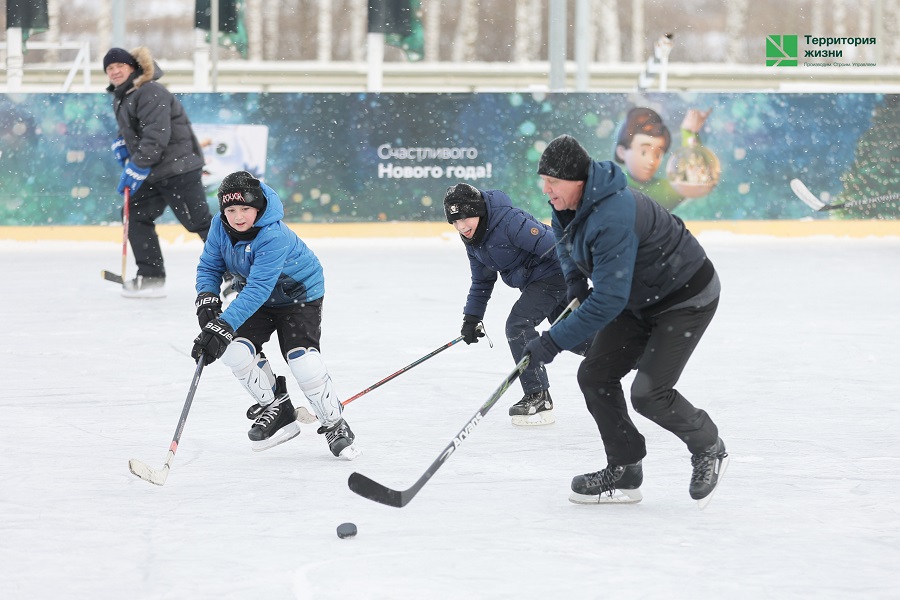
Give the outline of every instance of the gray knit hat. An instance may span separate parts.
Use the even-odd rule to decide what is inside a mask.
[[[542,154],[537,171],[538,175],[544,175],[558,179],[574,181],[587,180],[592,159],[588,153],[574,137],[567,135],[561,135],[551,141]]]

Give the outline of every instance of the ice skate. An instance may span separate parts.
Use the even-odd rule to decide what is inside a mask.
[[[138,275],[133,279],[123,282],[122,286],[121,295],[127,298],[140,299],[163,298],[166,296],[164,277],[146,277]]]
[[[295,410],[287,393],[284,377],[278,377],[276,381],[276,397],[272,403],[264,407],[259,405],[251,406],[247,413],[248,418],[256,418],[248,433],[252,450],[257,452],[269,449],[296,437],[300,432],[300,426],[295,419]]]
[[[362,454],[355,446],[355,436],[349,426],[342,417],[337,423],[330,427],[321,426],[316,433],[323,434],[324,432],[330,450],[335,457],[343,458],[347,460],[353,460]]]
[[[574,503],[583,504],[621,503],[639,503],[642,499],[642,495],[639,489],[643,479],[641,461],[636,463],[622,466],[610,465],[600,471],[577,476],[573,479],[571,487],[572,491],[569,500]]]
[[[517,403],[509,409],[509,414],[512,418],[512,424],[520,426],[524,426],[547,425],[555,422],[555,418],[553,412],[553,403],[548,390],[543,390],[531,394],[527,394]]]
[[[711,500],[713,495],[727,468],[729,460],[724,443],[719,437],[717,443],[704,452],[692,455],[691,462],[693,469],[689,490],[692,498],[698,501],[699,508],[703,509]]]

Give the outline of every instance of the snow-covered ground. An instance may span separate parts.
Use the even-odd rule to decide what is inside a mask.
[[[0,597],[13,599],[474,598],[547,599],[896,598],[900,557],[900,415],[897,376],[900,359],[900,239],[781,239],[708,233],[699,235],[724,282],[720,310],[679,384],[680,391],[715,418],[732,458],[727,477],[708,508],[700,512],[688,495],[689,455],[680,441],[639,416],[634,417],[648,440],[643,503],[627,506],[577,506],[566,501],[571,476],[604,467],[601,444],[575,383],[576,357],[564,354],[549,367],[558,422],[545,428],[515,428],[505,413],[522,392],[516,384],[410,504],[401,510],[376,504],[349,492],[346,479],[354,469],[399,490],[413,484],[514,366],[504,341],[503,324],[515,293],[498,286],[484,323],[495,344],[456,345],[348,405],[345,413],[364,455],[354,462],[336,460],[312,425],[293,441],[259,454],[250,451],[244,414],[250,399],[218,362],[204,370],[168,481],[160,488],[132,476],[126,465],[131,457],[161,468],[195,368],[188,354],[197,330],[192,279],[200,241],[166,244],[169,296],[157,301],[124,300],[98,271],[120,269],[119,245],[102,243],[0,241],[4,262],[0,310],[6,328],[0,351],[0,405],[5,425],[0,450]],[[461,242],[450,234],[443,239],[307,240],[325,265],[327,286],[322,349],[340,394],[349,397],[458,336],[469,271]],[[359,525],[357,537],[341,541],[334,529],[348,520]],[[273,342],[269,353],[279,373],[288,374]],[[288,378],[293,397],[301,397],[296,382]]]

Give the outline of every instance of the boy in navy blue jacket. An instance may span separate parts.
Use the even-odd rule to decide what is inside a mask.
[[[323,270],[316,256],[297,235],[282,222],[284,207],[275,191],[244,170],[226,176],[217,192],[222,213],[214,217],[197,269],[196,290],[198,294],[196,306],[201,333],[194,341],[192,356],[209,364],[220,357],[256,402],[246,413],[255,422],[248,433],[253,451],[265,450],[295,437],[300,431],[283,376],[276,376],[261,347],[276,331],[282,354],[321,424],[318,433],[324,434],[333,456],[351,460],[360,455],[354,444],[355,436],[342,416],[342,408],[319,350],[324,284]],[[225,272],[234,274],[233,286],[239,293],[224,311],[218,294]]]
[[[545,320],[552,322],[568,305],[567,287],[555,249],[555,241],[551,229],[523,210],[513,207],[510,198],[500,190],[482,191],[467,183],[458,183],[448,189],[444,199],[444,207],[447,220],[456,227],[465,246],[471,269],[471,283],[465,307],[461,334],[467,344],[475,343],[485,333],[479,328],[498,275],[507,286],[521,290],[521,296],[513,306],[506,323],[506,335],[513,358],[517,362],[522,358],[526,344],[537,337],[536,327]],[[555,421],[547,374],[543,365],[535,364],[522,373],[520,380],[525,396],[508,411],[514,425],[546,425]],[[585,345],[573,348],[573,352],[584,353]]]

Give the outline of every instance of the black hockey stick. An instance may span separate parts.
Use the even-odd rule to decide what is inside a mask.
[[[869,199],[861,200],[855,200],[833,205],[827,204],[810,191],[806,185],[799,179],[791,179],[790,185],[796,196],[811,208],[817,212],[822,211],[839,210],[894,200],[900,200],[900,194],[895,193],[878,196]]]
[[[463,340],[463,336],[460,336],[455,339],[447,343],[403,368],[397,371],[340,403],[344,406],[393,379],[450,347]],[[301,406],[296,409],[296,420],[306,424],[315,423],[318,419],[305,407]]]
[[[162,468],[157,470],[145,463],[136,459],[129,459],[129,470],[138,477],[153,484],[161,486],[165,483],[174,458],[199,381],[204,365],[204,357],[201,353],[193,378],[178,424],[167,454],[165,462]]]
[[[453,439],[423,474],[410,488],[400,491],[389,488],[357,472],[350,473],[347,486],[355,493],[370,500],[398,508],[406,506],[462,443],[471,435],[478,424],[528,366],[531,358],[530,354],[526,354],[517,364],[514,369]],[[575,298],[554,322],[555,324],[570,314],[580,304]]]
[[[122,217],[123,227],[123,233],[121,275],[116,274],[109,271],[104,270],[100,271],[103,278],[114,283],[123,284],[126,276],[128,238],[129,220],[130,188],[126,187],[124,191],[123,218]]]

